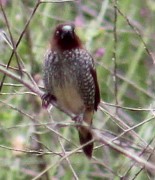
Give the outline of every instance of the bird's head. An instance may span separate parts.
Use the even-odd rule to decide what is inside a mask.
[[[54,32],[53,38],[52,41],[52,48],[60,50],[69,50],[75,48],[80,48],[81,46],[81,42],[78,36],[76,35],[75,30],[75,26],[73,24],[69,23],[67,24],[61,24],[57,26]]]

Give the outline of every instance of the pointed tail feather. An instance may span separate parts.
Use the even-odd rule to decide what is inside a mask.
[[[79,127],[78,129],[79,135],[80,144],[83,145],[87,143],[93,139],[93,137],[90,131],[87,129],[83,127]],[[83,151],[88,158],[91,158],[92,156],[93,148],[94,144],[95,143],[91,142],[89,144],[83,147]]]
[[[76,129],[78,129],[79,135],[80,144],[83,145],[87,143],[93,139],[93,135],[92,134],[88,128],[83,126],[80,126]],[[84,113],[83,116],[83,120],[87,125],[91,127],[92,123],[93,113],[94,115],[94,109],[87,108]],[[92,156],[94,143],[92,142],[90,142],[90,143],[83,147],[83,151],[88,158],[91,158]]]

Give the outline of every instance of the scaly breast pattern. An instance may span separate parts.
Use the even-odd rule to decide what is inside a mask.
[[[91,104],[91,106],[94,102],[94,92],[93,80],[88,71],[88,65],[84,59],[80,58],[83,57],[83,53],[82,55],[79,49],[72,51],[66,51],[60,54],[59,54],[55,52],[48,54],[48,57],[46,57],[45,64],[44,73],[45,73],[44,77],[44,82],[47,90],[56,97],[58,105],[65,110],[66,110],[75,114],[79,114],[83,112],[84,110],[85,104]]]

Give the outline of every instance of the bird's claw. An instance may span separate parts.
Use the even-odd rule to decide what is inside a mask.
[[[42,97],[42,106],[43,108],[47,108],[48,107],[51,102],[52,104],[52,101],[56,101],[55,95],[54,97],[53,95],[49,93],[45,93]]]
[[[81,124],[83,121],[83,114],[82,114],[75,116],[72,120],[76,122],[77,124]]]

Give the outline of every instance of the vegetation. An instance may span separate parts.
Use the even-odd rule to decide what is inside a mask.
[[[155,16],[155,4],[154,0],[113,0],[75,1],[33,0],[0,0],[1,4],[0,21],[0,78],[1,82],[0,103],[0,179],[16,180],[21,179],[25,180],[30,179],[62,179],[66,180],[71,179],[132,179],[141,180],[152,179],[155,175],[154,157],[155,143],[155,121],[155,102],[155,69],[154,65],[155,61],[155,26],[154,22]],[[71,118],[53,107],[47,110],[43,109],[41,105],[41,97],[43,89],[42,72],[42,66],[44,59],[44,54],[47,50],[51,35],[56,25],[65,22],[74,22],[77,27],[77,31],[84,43],[86,48],[92,53],[96,61],[97,70],[101,93],[102,101],[98,110],[94,118],[92,131],[95,141],[95,147],[93,159],[88,160],[84,155],[80,148],[78,136],[74,123]]]

